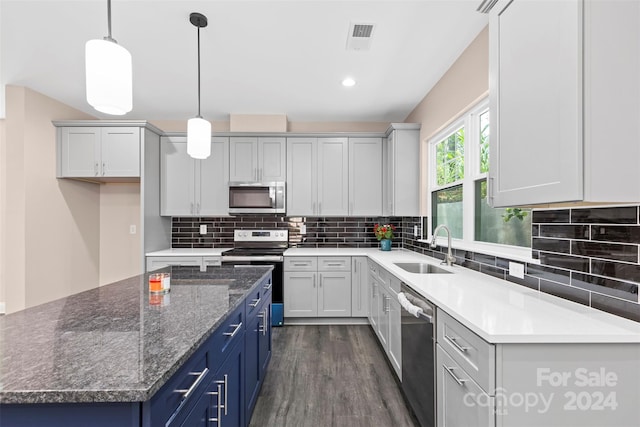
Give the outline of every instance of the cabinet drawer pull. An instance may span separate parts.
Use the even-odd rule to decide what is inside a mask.
[[[248,305],[253,308],[257,307],[257,304],[258,306],[261,300],[261,298],[257,298],[259,299],[253,299],[253,302]]]
[[[207,367],[201,372],[191,372],[188,374],[193,376],[197,375],[198,376],[191,386],[187,390],[181,389],[174,390],[175,393],[183,393],[183,400],[187,400],[190,396],[207,375],[209,371]]]
[[[208,421],[211,422],[216,422],[218,425],[218,427],[221,427],[222,423],[222,417],[221,419],[222,414],[221,409],[222,409],[221,396],[222,392],[221,390],[221,386],[218,382],[217,388],[217,392],[210,392],[206,394],[210,395],[214,395],[217,396],[217,418],[209,418]]]
[[[342,267],[345,265],[342,263],[328,263],[325,265],[329,266],[338,267]]]
[[[464,383],[468,380],[458,378],[453,371],[454,368],[444,366],[445,369],[454,380],[459,385],[464,387]]]
[[[234,332],[224,332],[223,335],[231,338],[235,336],[241,328],[242,326],[242,322],[238,323],[240,324],[233,324],[229,326],[236,328],[232,331]]]
[[[269,282],[269,283],[263,286],[264,291],[265,290],[267,290],[271,289],[272,285],[272,282]]]
[[[468,351],[469,347],[461,346],[456,340],[456,338],[452,337],[449,336],[445,334],[444,338],[450,342],[454,347],[460,351],[460,352],[465,353]]]
[[[292,263],[294,267],[295,266],[298,267],[302,267],[309,266],[309,263],[304,262],[298,263],[294,263],[296,262]]]

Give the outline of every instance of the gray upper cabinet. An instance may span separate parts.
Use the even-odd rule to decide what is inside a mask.
[[[348,188],[349,179],[348,174],[349,160],[348,162],[349,149],[347,138],[318,138],[318,191],[318,215],[332,216],[333,215],[346,215],[348,212],[348,203],[349,199]]]
[[[58,159],[57,176],[69,178],[91,178],[95,179],[112,178],[140,178],[140,147],[141,135],[139,127],[60,126],[58,130],[58,140],[57,155]]]
[[[186,137],[162,137],[161,142],[161,215],[172,216],[228,215],[228,205],[229,143],[228,137],[213,137],[211,144],[211,155],[207,159],[201,160],[192,159],[187,153],[186,146]]]
[[[489,201],[493,206],[509,206],[574,201],[607,202],[637,202],[640,198],[640,169],[636,167],[640,159],[640,129],[637,125],[640,109],[640,3],[594,0],[563,2],[537,2],[500,0],[490,12],[490,97],[491,119]]]
[[[230,181],[237,182],[266,182],[285,181],[286,177],[286,139],[283,137],[230,137],[230,154],[229,158],[230,176]]]
[[[382,138],[349,138],[349,215],[360,216],[381,216],[383,197],[381,196],[382,180]]]
[[[420,145],[419,141],[420,135],[420,124],[392,123],[387,132],[388,136],[384,142],[383,153],[383,196],[382,213],[386,216],[420,216]]]
[[[347,138],[332,138],[296,137],[287,139],[287,215],[348,215],[348,169],[349,147]]]

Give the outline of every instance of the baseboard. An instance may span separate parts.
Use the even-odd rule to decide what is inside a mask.
[[[369,319],[366,317],[354,317],[356,318],[349,317],[339,318],[341,317],[321,318],[299,318],[285,317],[283,326],[292,325],[356,325],[369,324]]]
[[[0,314],[5,314],[5,304],[4,302],[0,302]]]

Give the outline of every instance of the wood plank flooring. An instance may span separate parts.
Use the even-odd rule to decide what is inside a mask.
[[[321,426],[344,427],[373,426],[418,427],[405,403],[394,376],[369,326],[365,325],[323,325],[319,326],[285,326],[281,328],[273,328],[273,349],[271,362],[251,420],[250,427],[316,427]]]

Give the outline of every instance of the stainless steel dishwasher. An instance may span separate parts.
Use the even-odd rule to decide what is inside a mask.
[[[435,306],[417,293],[406,284],[402,283],[398,299],[402,307],[401,316],[402,362],[402,386],[403,392],[421,427],[435,427],[435,411],[435,332]]]

